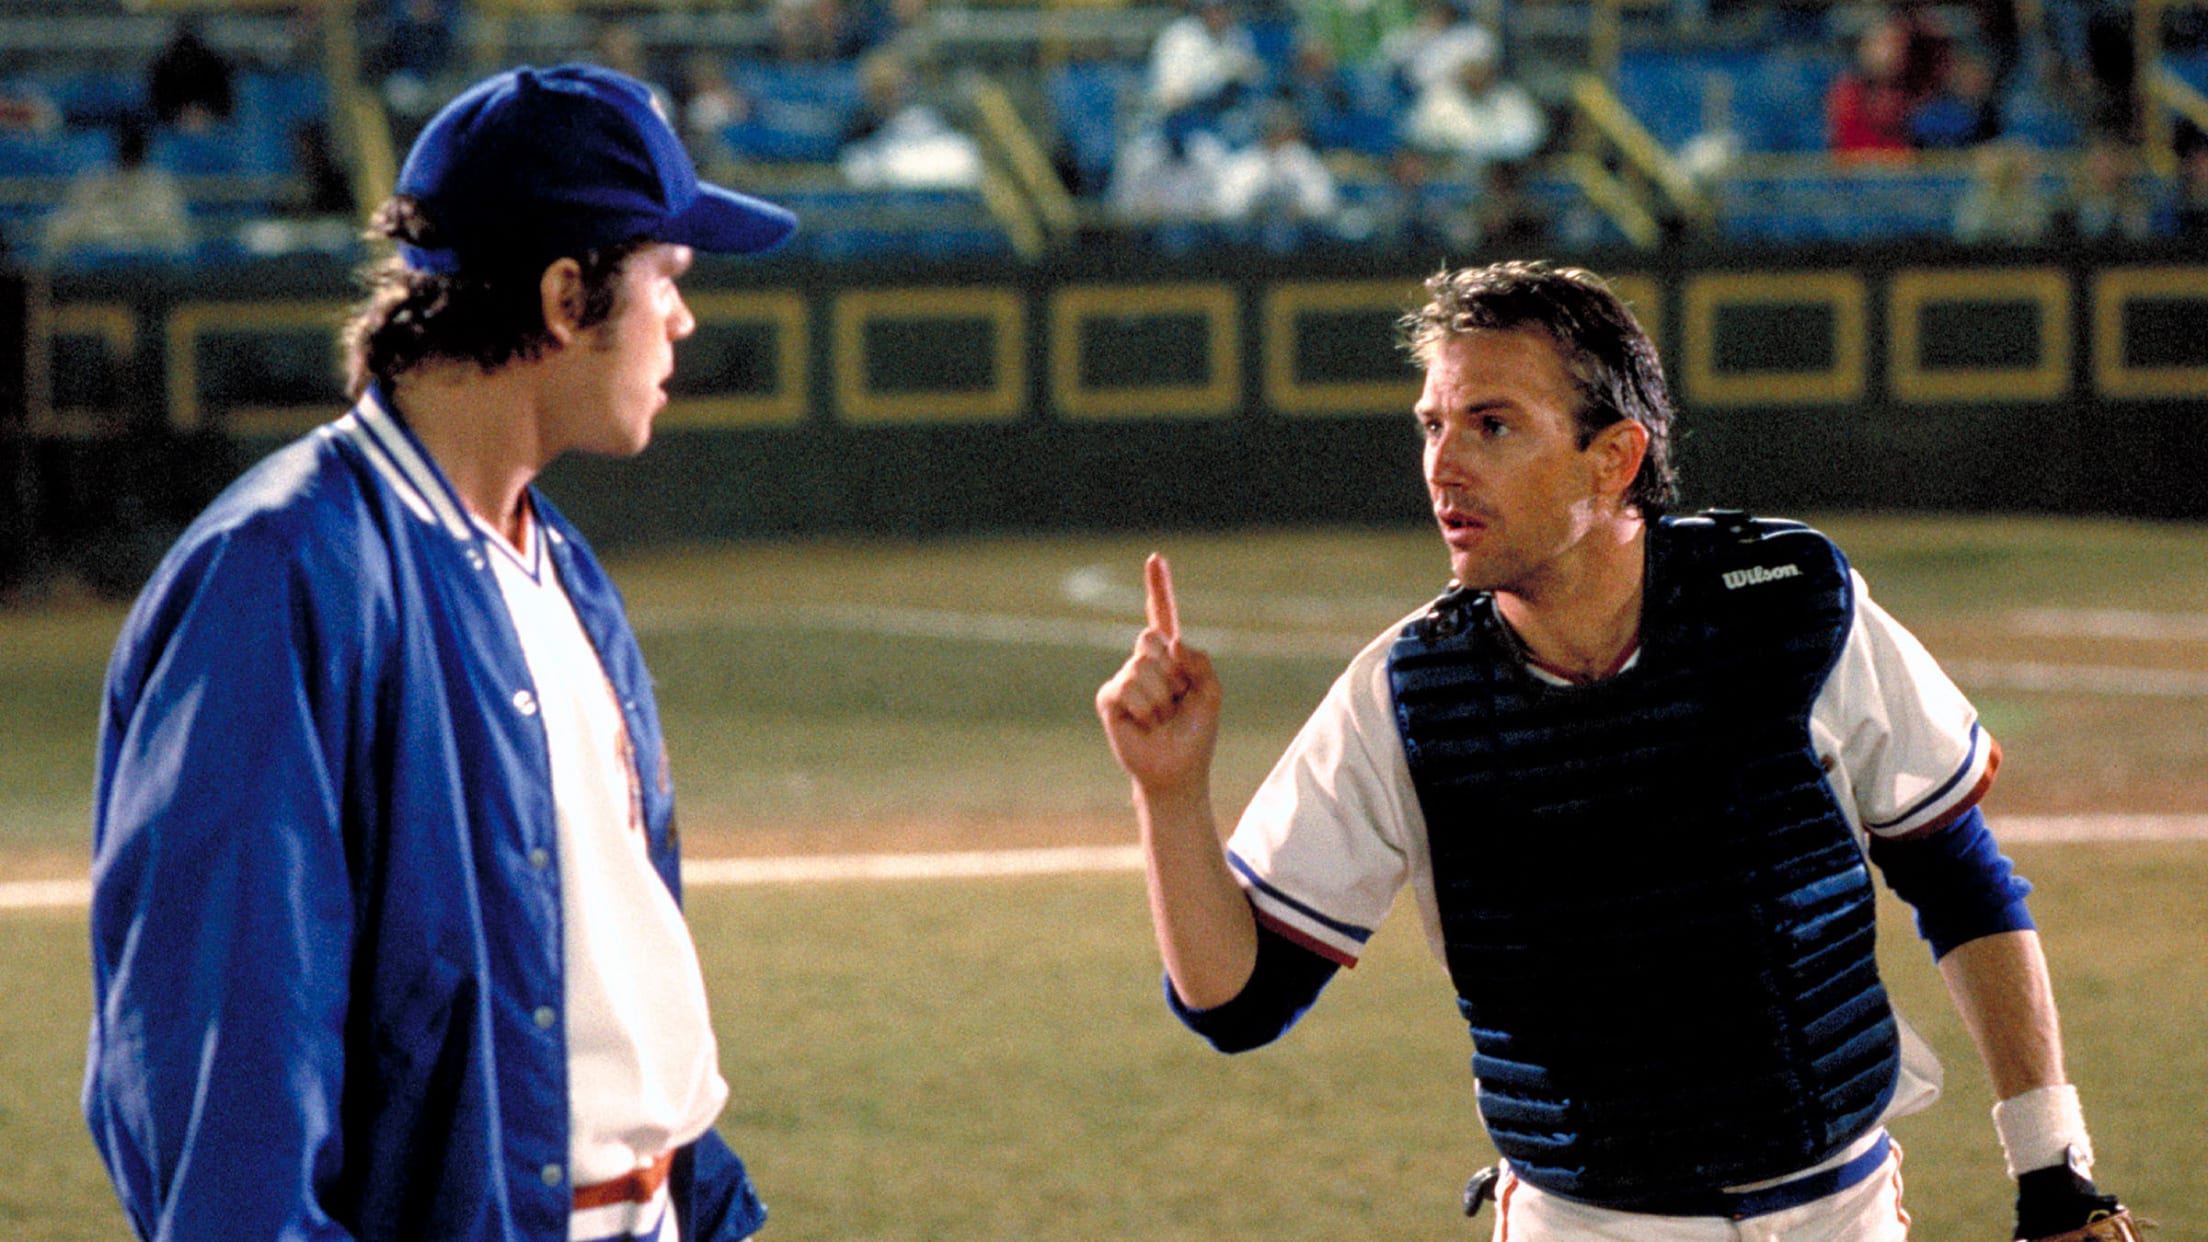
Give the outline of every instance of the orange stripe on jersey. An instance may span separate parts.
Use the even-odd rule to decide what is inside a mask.
[[[641,1203],[650,1201],[666,1182],[671,1172],[673,1153],[669,1151],[649,1166],[610,1180],[577,1187],[574,1192],[573,1208],[577,1211],[631,1202]]]
[[[1899,1144],[1889,1140],[1893,1161],[1892,1183],[1895,1197],[1894,1201],[1896,1214],[1905,1234],[1912,1221],[1904,1203],[1904,1185],[1902,1173],[1903,1152]]]
[[[1518,1185],[1518,1178],[1506,1168],[1501,1191],[1496,1199],[1497,1219],[1497,1227],[1496,1238],[1497,1242],[1509,1242],[1510,1205]]]

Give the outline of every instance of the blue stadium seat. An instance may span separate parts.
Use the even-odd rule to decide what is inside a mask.
[[[66,179],[81,170],[109,164],[114,160],[115,146],[113,134],[103,129],[65,129],[50,134],[0,133],[0,174],[10,178],[21,177]]]
[[[775,196],[804,222],[796,243],[816,257],[829,261],[897,254],[931,258],[955,258],[1008,255],[1013,251],[1007,238],[975,191],[948,189],[864,189],[836,186],[784,190]]]
[[[1308,119],[1308,137],[1315,148],[1322,151],[1347,151],[1374,157],[1384,157],[1398,150],[1399,142],[1396,118],[1389,115],[1357,110],[1325,113]]]
[[[772,163],[832,163],[840,150],[847,123],[840,115],[813,106],[775,101],[759,101],[750,116],[724,128],[720,136],[732,153],[741,158]]]
[[[1277,81],[1287,76],[1297,48],[1298,37],[1296,24],[1293,18],[1268,16],[1250,19],[1246,24],[1254,48],[1260,60],[1264,62],[1272,79]]]
[[[1832,83],[1845,66],[1838,55],[1806,51],[1776,51],[1763,57],[1746,79],[1737,83],[1732,105],[1736,124],[1745,150],[1780,152],[1813,152],[1827,147],[1825,101]]]
[[[1620,100],[1662,145],[1675,150],[1702,131],[1706,82],[1712,74],[1723,74],[1733,79],[1736,104],[1740,97],[1740,74],[1750,65],[1746,57],[1720,53],[1638,50],[1622,55],[1617,72],[1617,90]]]
[[[280,173],[290,167],[288,129],[280,123],[261,123],[240,119],[200,131],[165,128],[154,133],[149,152],[149,161],[180,176],[248,176]]]
[[[855,64],[789,64],[759,63],[741,65],[731,73],[731,81],[754,102],[749,116],[723,129],[722,139],[737,157],[767,162],[821,163],[835,160],[844,137],[861,115],[863,100]]]
[[[47,256],[46,261],[57,271],[86,271],[124,269],[180,269],[191,265],[196,256],[190,252],[174,254],[129,247],[118,247],[100,244],[82,244]]]
[[[126,117],[143,115],[149,107],[143,73],[104,70],[41,74],[40,80],[47,95],[70,124],[93,126],[109,125]]]
[[[1825,94],[1843,62],[1832,54],[1807,49],[1666,51],[1649,49],[1630,52],[1621,59],[1618,75],[1619,98],[1662,144],[1674,150],[1704,130],[1705,98],[1714,77],[1730,84],[1730,121],[1745,151],[1793,152],[1821,150],[1825,144],[1823,113]]]
[[[920,230],[915,239],[915,253],[928,258],[962,258],[1007,257],[1013,253],[1009,238],[999,229],[992,226],[963,226]]]
[[[752,97],[818,105],[831,109],[855,111],[863,104],[863,94],[856,64],[851,62],[779,63],[768,61],[746,61],[731,67],[730,79],[739,90]]]
[[[2004,136],[2047,150],[2069,149],[2078,145],[2083,141],[2083,130],[2073,110],[2061,106],[2047,94],[2025,82],[2011,91],[2003,106],[2002,132]]]
[[[1950,236],[1956,206],[1969,184],[1969,175],[1958,171],[1817,176],[1733,178],[1724,185],[1718,221],[1722,235],[1735,240],[1781,243],[1818,242],[1874,242]]]

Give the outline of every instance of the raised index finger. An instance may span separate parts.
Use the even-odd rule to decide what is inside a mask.
[[[1169,564],[1161,554],[1151,553],[1145,562],[1146,602],[1147,621],[1150,628],[1157,631],[1169,642],[1177,640],[1179,636],[1177,613]]]

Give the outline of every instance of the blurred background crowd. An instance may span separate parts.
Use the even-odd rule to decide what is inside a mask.
[[[2190,7],[2089,0],[1967,0],[1951,4],[1728,0],[744,0],[741,4],[576,0],[372,0],[153,8],[111,0],[0,0],[0,242],[17,265],[217,261],[307,249],[344,253],[415,129],[463,84],[501,65],[592,59],[650,81],[707,173],[788,200],[809,220],[802,244],[816,257],[1038,255],[1107,238],[1179,254],[1214,245],[1390,247],[1447,256],[1701,238],[1780,245],[1941,238],[1977,246],[2183,239],[2208,229],[2208,22]]]

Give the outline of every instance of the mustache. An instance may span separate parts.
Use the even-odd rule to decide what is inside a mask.
[[[1445,513],[1484,522],[1489,520],[1491,516],[1485,508],[1477,503],[1468,495],[1456,489],[1435,487],[1430,489],[1431,506],[1437,515]]]

